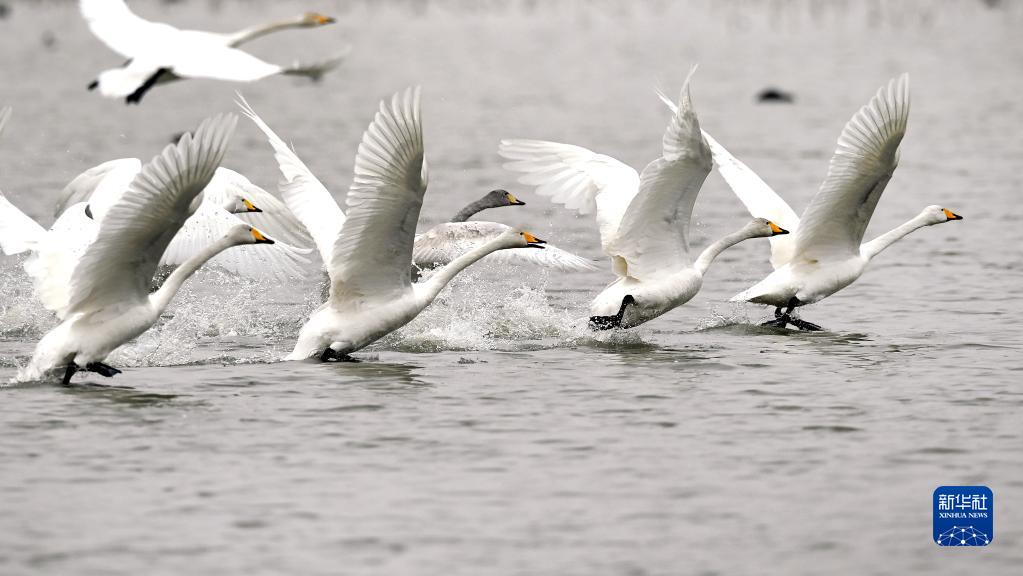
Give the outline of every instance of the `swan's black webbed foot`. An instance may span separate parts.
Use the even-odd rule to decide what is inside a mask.
[[[785,328],[788,323],[792,322],[791,317],[787,314],[781,314],[773,320],[762,323],[761,326],[769,326],[779,328]]]
[[[105,377],[111,377],[122,372],[121,370],[115,368],[100,362],[95,362],[86,365],[85,370],[97,373]]]
[[[70,385],[70,381],[72,377],[80,368],[73,362],[69,362],[66,368],[65,373],[62,380],[62,385],[66,386]]]
[[[98,80],[94,80],[88,85],[87,90],[91,91],[95,90],[99,85],[99,81]]]
[[[626,309],[629,304],[635,304],[635,298],[631,295],[626,295],[623,299],[618,313],[612,316],[590,316],[588,325],[590,329],[600,331],[620,328]]]
[[[348,362],[357,363],[361,361],[346,354],[336,352],[328,346],[321,355],[319,359],[323,362],[335,361],[338,362]]]
[[[813,323],[809,322],[796,318],[792,318],[788,321],[798,328],[803,331],[821,331],[824,329],[822,327]]]

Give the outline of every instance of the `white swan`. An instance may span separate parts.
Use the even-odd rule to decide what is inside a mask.
[[[325,264],[332,261],[335,240],[346,222],[346,216],[326,188],[297,155],[254,111],[240,94],[238,104],[243,113],[257,125],[267,138],[273,150],[283,177],[279,185],[282,198],[287,206],[311,236]],[[414,238],[413,265],[418,269],[425,269],[449,263],[457,257],[494,239],[512,228],[498,223],[473,221],[444,223]],[[535,264],[562,270],[580,270],[593,269],[592,262],[548,244],[545,250],[507,250],[487,258],[497,258],[506,263]],[[481,199],[464,207],[454,218],[467,218],[485,207],[499,205]],[[507,205],[519,205],[523,203],[505,191],[493,191],[487,196],[500,192],[511,197]]]
[[[615,159],[576,146],[535,140],[501,140],[499,154],[512,161],[504,166],[508,169],[525,173],[520,182],[537,186],[537,193],[584,214],[596,213],[603,249],[610,258],[617,278],[592,301],[590,324],[593,329],[630,328],[651,320],[690,300],[700,290],[703,276],[713,259],[723,250],[745,239],[787,233],[772,222],[759,218],[707,247],[694,262],[691,257],[688,236],[692,210],[699,191],[712,166],[710,152],[700,133],[699,123],[692,106],[689,85],[694,67],[681,90],[680,102],[664,135],[662,156],[648,164],[641,174]]]
[[[134,14],[123,0],[80,0],[80,11],[93,33],[112,50],[129,59],[122,67],[103,71],[88,88],[98,90],[104,96],[114,98],[126,97],[126,103],[137,103],[153,85],[181,78],[203,78],[242,82],[254,81],[276,74],[301,75],[317,79],[341,62],[343,55],[309,66],[298,64],[286,67],[268,63],[236,48],[239,44],[270,32],[287,28],[320,26],[332,23],[334,19],[311,12],[298,19],[250,28],[231,34],[224,34],[179,29],[164,23],[150,22]]]
[[[340,232],[336,233],[327,266],[331,284],[329,299],[314,312],[301,330],[296,346],[286,360],[301,360],[318,354],[322,360],[345,357],[409,322],[433,301],[442,288],[461,270],[496,250],[520,247],[542,248],[542,242],[528,233],[510,229],[485,245],[461,256],[439,270],[428,281],[412,284],[410,271],[415,230],[428,181],[420,109],[420,90],[411,88],[392,97],[390,104],[382,102],[374,120],[364,134],[356,157],[354,179],[347,197],[349,211]],[[282,161],[282,170],[287,176],[291,163]],[[318,243],[324,240],[321,233],[311,229]]]
[[[305,277],[311,249],[302,247],[312,243],[307,234],[281,202],[237,172],[220,167],[204,191],[201,205],[174,237],[161,259],[160,266],[178,266],[221,237],[237,224],[248,224],[276,236],[276,230],[295,245],[279,241],[276,246],[246,246],[217,255],[210,263],[231,273],[253,278],[273,278],[279,281]],[[121,159],[108,162],[83,172],[66,187],[58,204],[59,218],[48,231],[0,195],[0,251],[9,256],[29,251],[33,254],[25,263],[25,270],[34,278],[37,293],[44,305],[51,310],[58,310],[66,304],[70,276],[79,258],[98,231],[100,223],[110,207],[126,192],[143,165],[136,159]]]
[[[868,242],[862,243],[865,230],[883,191],[897,166],[899,145],[905,133],[910,105],[909,76],[904,74],[880,89],[867,105],[861,108],[845,126],[841,134],[825,180],[800,219],[784,201],[750,169],[705,133],[719,171],[729,185],[751,213],[769,215],[794,234],[772,240],[771,263],[775,271],[760,282],[734,297],[731,301],[746,301],[776,306],[776,319],[764,324],[781,327],[790,323],[803,330],[821,330],[819,326],[791,316],[796,307],[815,303],[851,284],[862,275],[870,261],[893,243],[919,228],[963,218],[947,209],[933,204],[904,224]]]
[[[245,244],[274,242],[250,226],[240,225],[175,270],[157,291],[150,295],[149,288],[161,256],[173,236],[199,204],[199,196],[212,177],[225,152],[236,122],[232,114],[203,121],[193,137],[186,133],[176,145],[170,145],[143,168],[133,181],[130,190],[120,198],[101,222],[99,233],[76,266],[71,281],[71,297],[62,315],[63,321],[42,338],[29,365],[19,375],[19,380],[39,380],[55,370],[64,369],[63,383],[67,384],[74,373],[82,368],[110,377],[120,371],[103,363],[107,355],[122,344],[136,337],[152,326],[186,279],[214,255],[230,247]]]
[[[243,223],[251,225],[275,237],[278,241],[275,247],[259,246],[242,247],[216,256],[210,263],[232,273],[254,278],[274,278],[280,281],[307,275],[303,268],[310,263],[307,256],[311,251],[312,239],[286,206],[276,197],[250,181],[244,175],[220,166],[203,192],[203,203],[175,236],[160,262],[161,266],[177,266],[222,235],[231,227]],[[141,161],[132,158],[109,161],[85,171],[65,187],[57,204],[57,214],[64,212],[62,207],[88,201],[90,217],[101,220],[107,209],[122,195],[141,168]]]

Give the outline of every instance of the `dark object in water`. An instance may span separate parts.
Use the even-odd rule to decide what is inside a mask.
[[[9,5],[5,2],[0,1],[0,20],[6,19],[11,13],[11,9]]]
[[[764,89],[758,93],[756,97],[758,102],[793,103],[795,99],[793,94],[773,87],[769,87]]]

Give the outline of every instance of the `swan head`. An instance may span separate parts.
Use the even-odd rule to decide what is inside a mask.
[[[257,229],[245,224],[240,224],[235,226],[228,232],[227,237],[231,238],[236,245],[253,244],[275,244],[274,240],[264,235]]]
[[[955,220],[961,220],[964,218],[948,209],[938,205],[932,205],[925,208],[920,216],[925,219],[926,225],[933,225]]]
[[[235,194],[228,194],[224,202],[223,208],[229,212],[234,214],[247,213],[259,213],[264,212],[256,206],[248,199],[243,196]]]
[[[316,27],[331,24],[337,21],[333,18],[316,12],[306,12],[299,19],[299,25],[305,27]]]
[[[546,241],[540,239],[528,232],[514,229],[509,229],[501,235],[502,244],[510,248],[534,248],[543,249]]]
[[[763,218],[754,218],[745,227],[751,238],[762,237],[768,237],[789,234],[789,231],[782,228],[770,220]]]
[[[519,206],[527,204],[520,200],[511,193],[502,189],[498,189],[490,192],[484,198],[493,204],[494,207],[505,206]]]

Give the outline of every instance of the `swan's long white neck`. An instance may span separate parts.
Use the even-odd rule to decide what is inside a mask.
[[[501,237],[459,256],[438,270],[426,281],[416,284],[416,295],[424,299],[425,304],[429,304],[452,279],[465,268],[493,252],[509,247]]]
[[[245,242],[226,235],[185,261],[172,272],[158,290],[149,296],[149,301],[159,314],[165,309],[181,287],[185,280],[209,260],[224,250]]]
[[[750,232],[743,228],[722,238],[705,248],[696,261],[693,266],[699,275],[703,276],[710,265],[717,256],[726,249],[740,242],[753,237]]]
[[[868,242],[861,244],[860,249],[860,253],[863,258],[870,260],[897,241],[914,231],[930,224],[929,220],[926,214],[921,214],[916,217],[897,227],[888,232],[883,234]]]
[[[244,43],[274,32],[291,28],[299,27],[302,23],[298,20],[283,20],[265,24],[252,26],[228,35],[229,39],[227,44],[231,47],[236,47]]]

